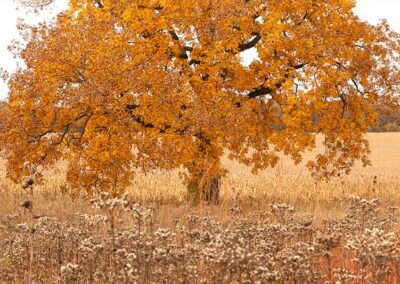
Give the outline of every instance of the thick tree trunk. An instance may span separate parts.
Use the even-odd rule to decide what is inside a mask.
[[[221,178],[218,176],[213,176],[212,178],[208,179],[204,186],[202,188],[202,198],[203,202],[211,204],[219,204],[220,200],[220,188]]]
[[[189,200],[194,204],[198,204],[199,202],[203,202],[203,203],[216,205],[220,203],[220,194],[221,176],[216,175],[202,181],[198,180],[200,179],[195,179],[190,182],[187,187]]]

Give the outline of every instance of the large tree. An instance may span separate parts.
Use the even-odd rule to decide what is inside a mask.
[[[304,152],[315,147],[317,133],[325,136],[326,153],[317,156],[307,164],[313,174],[328,177],[350,169],[357,159],[368,165],[369,146],[363,135],[375,121],[374,106],[385,104],[389,107],[398,105],[400,38],[384,23],[375,27],[363,22],[353,13],[354,0],[239,0],[197,0],[185,1],[163,0],[70,0],[69,9],[59,15],[55,23],[33,28],[26,27],[22,29],[28,44],[14,50],[27,66],[11,75],[8,103],[2,113],[5,129],[1,136],[1,142],[7,156],[10,176],[18,181],[24,173],[23,162],[47,167],[62,159],[68,161],[68,182],[73,188],[121,190],[131,181],[136,168],[182,169],[190,186],[205,191],[210,190],[225,172],[221,165],[221,158],[226,150],[232,159],[253,167],[255,171],[276,165],[280,151],[300,162]],[[251,50],[258,55],[249,66],[243,65],[241,53]]]

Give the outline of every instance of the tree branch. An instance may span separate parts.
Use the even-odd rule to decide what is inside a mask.
[[[95,3],[94,3],[96,7],[100,9],[104,8],[104,5],[101,0],[95,0]]]
[[[253,33],[252,34],[253,38],[249,40],[244,42],[244,43],[239,44],[238,49],[241,53],[242,52],[246,50],[250,49],[256,46],[257,44],[262,38],[260,34],[255,32]]]
[[[256,88],[247,94],[247,97],[252,98],[256,98],[261,96],[270,94],[278,89],[282,87],[283,83],[289,78],[289,72],[290,68],[288,68],[283,80],[275,84],[275,88],[265,87],[262,85]],[[296,70],[298,70],[302,68],[308,64],[306,63],[302,64],[300,64],[290,67]]]

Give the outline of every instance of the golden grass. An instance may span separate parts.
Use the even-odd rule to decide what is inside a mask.
[[[222,208],[230,208],[233,203],[240,203],[244,208],[255,209],[261,209],[271,203],[288,203],[299,207],[303,212],[317,216],[334,217],[341,215],[345,207],[344,197],[355,195],[365,198],[378,198],[389,205],[400,205],[400,133],[371,133],[366,136],[371,144],[371,156],[372,166],[365,168],[357,165],[349,176],[334,179],[329,182],[316,183],[304,165],[295,166],[289,158],[282,156],[281,160],[275,168],[263,171],[256,175],[251,175],[251,169],[234,161],[224,158],[223,163],[229,171],[228,176],[223,179],[221,192]],[[151,203],[167,205],[181,205],[185,203],[186,188],[181,181],[178,172],[155,171],[147,174],[138,173],[132,185],[126,191],[141,203]],[[49,199],[57,199],[58,193],[65,181],[63,167],[57,167],[46,175],[46,180],[44,184],[35,188],[37,192],[43,192],[47,208],[51,203]],[[16,196],[15,200],[20,200],[20,187],[11,183],[5,176],[4,161],[0,166],[0,190]],[[323,150],[321,145],[315,152],[305,154],[305,161],[313,157],[316,152]],[[377,183],[373,183],[375,175]],[[77,205],[73,201],[71,206]],[[69,207],[65,204],[61,208]],[[59,203],[53,206],[59,207]]]
[[[293,204],[310,213],[321,213],[334,216],[343,212],[343,205],[339,202],[346,196],[356,195],[367,198],[378,198],[389,204],[400,205],[400,133],[371,133],[366,136],[371,144],[371,156],[372,166],[365,168],[358,164],[348,176],[333,179],[329,182],[321,182],[317,184],[303,164],[296,166],[289,158],[282,155],[282,159],[275,168],[263,171],[256,175],[251,174],[251,169],[234,161],[224,159],[223,163],[229,171],[228,176],[223,179],[221,196],[223,202],[230,204],[234,202],[249,203],[256,207],[263,207],[265,203],[282,202]],[[183,202],[186,190],[180,180],[177,172],[169,172],[157,171],[146,175],[140,174],[128,190],[141,201],[146,202],[160,199],[166,202]],[[307,153],[304,160],[312,159],[315,153],[323,150],[321,145],[312,153]],[[377,183],[373,183],[375,176]]]
[[[182,183],[177,172],[156,171],[151,173],[138,173],[133,185],[127,189],[132,202],[144,204],[139,215],[143,217],[151,205],[155,224],[144,218],[138,223],[135,210],[117,209],[118,223],[115,228],[110,218],[87,231],[88,223],[76,223],[80,216],[86,215],[90,219],[102,214],[109,217],[111,210],[107,206],[100,211],[92,208],[87,196],[62,192],[61,188],[65,183],[64,166],[59,166],[46,173],[45,183],[34,187],[33,211],[25,210],[20,206],[26,197],[20,185],[14,184],[6,178],[4,160],[0,165],[0,280],[28,283],[33,279],[38,283],[90,283],[94,266],[101,271],[106,271],[111,278],[97,281],[97,283],[114,283],[117,273],[122,273],[129,259],[116,253],[116,243],[121,248],[120,252],[127,251],[148,255],[147,247],[140,245],[150,240],[158,252],[169,251],[171,243],[175,250],[168,254],[157,256],[171,267],[196,268],[201,274],[171,270],[168,275],[163,272],[166,264],[153,261],[153,279],[166,279],[176,283],[181,274],[188,275],[195,283],[199,279],[212,279],[211,274],[225,275],[230,262],[237,268],[236,255],[228,252],[249,250],[251,255],[261,255],[256,266],[239,273],[238,280],[244,275],[255,273],[258,267],[272,265],[269,261],[276,258],[272,272],[284,275],[291,264],[287,261],[305,252],[306,257],[296,264],[297,273],[289,278],[300,283],[325,283],[325,279],[333,281],[339,277],[330,270],[334,268],[346,268],[366,283],[374,277],[383,281],[378,283],[393,283],[400,279],[399,242],[398,243],[399,224],[396,220],[398,210],[388,206],[400,207],[400,133],[367,134],[372,150],[371,159],[373,165],[367,169],[357,165],[349,176],[334,179],[329,182],[315,183],[303,165],[296,166],[284,156],[276,168],[252,176],[250,168],[226,159],[222,160],[230,172],[222,181],[221,205],[192,207],[185,202],[186,188]],[[93,249],[84,247],[88,240],[99,242],[104,249],[98,257],[91,258],[85,254]],[[135,275],[142,280],[137,283],[149,283],[149,272],[143,271],[143,260],[131,263],[137,270]],[[227,256],[226,262],[218,264],[207,262],[210,246],[216,256]],[[309,271],[323,274],[320,280],[300,280]],[[371,261],[363,271],[357,263],[365,254]],[[197,243],[196,234],[222,242]],[[291,208],[283,203],[294,205],[296,209],[293,216],[285,217]],[[139,236],[140,242],[133,242],[126,239],[126,235]],[[194,225],[189,220],[191,215],[202,222]],[[136,224],[151,224],[145,231]],[[196,250],[181,250],[185,243]],[[377,265],[378,261],[382,261],[382,255],[386,255],[384,266]],[[349,199],[353,194],[367,199]],[[257,246],[265,241],[269,242],[263,249]],[[171,234],[172,238],[166,241],[164,235]],[[79,267],[80,274],[76,274],[74,266]],[[173,259],[173,254],[186,256]],[[388,266],[393,266],[393,270],[383,270]],[[307,153],[305,161],[314,154]],[[266,258],[266,253],[271,247],[272,251]],[[56,261],[61,254],[63,261]],[[243,244],[239,240],[251,240]],[[160,266],[163,273],[157,275]],[[322,146],[314,152],[323,151]]]

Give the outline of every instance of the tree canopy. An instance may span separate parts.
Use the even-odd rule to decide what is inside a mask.
[[[220,163],[225,151],[233,159],[250,166],[257,171],[277,164],[279,151],[291,156],[296,163],[301,162],[303,153],[316,147],[316,134],[324,134],[327,153],[318,155],[306,164],[315,176],[327,177],[348,171],[358,159],[368,165],[369,144],[363,135],[376,121],[375,107],[382,104],[389,108],[399,104],[399,64],[400,38],[385,22],[375,27],[362,21],[353,13],[354,0],[270,0],[196,0],[186,1],[164,0],[70,0],[69,8],[58,16],[54,23],[37,27],[20,26],[27,46],[13,45],[14,51],[26,64],[9,78],[10,93],[7,104],[1,114],[5,130],[0,136],[1,144],[7,156],[9,175],[19,181],[24,173],[24,162],[47,167],[62,159],[68,162],[68,182],[73,187],[87,189],[97,188],[119,191],[129,184],[137,168],[183,169],[188,181],[197,181],[226,173]],[[249,66],[243,65],[241,53],[252,49],[258,55]]]

